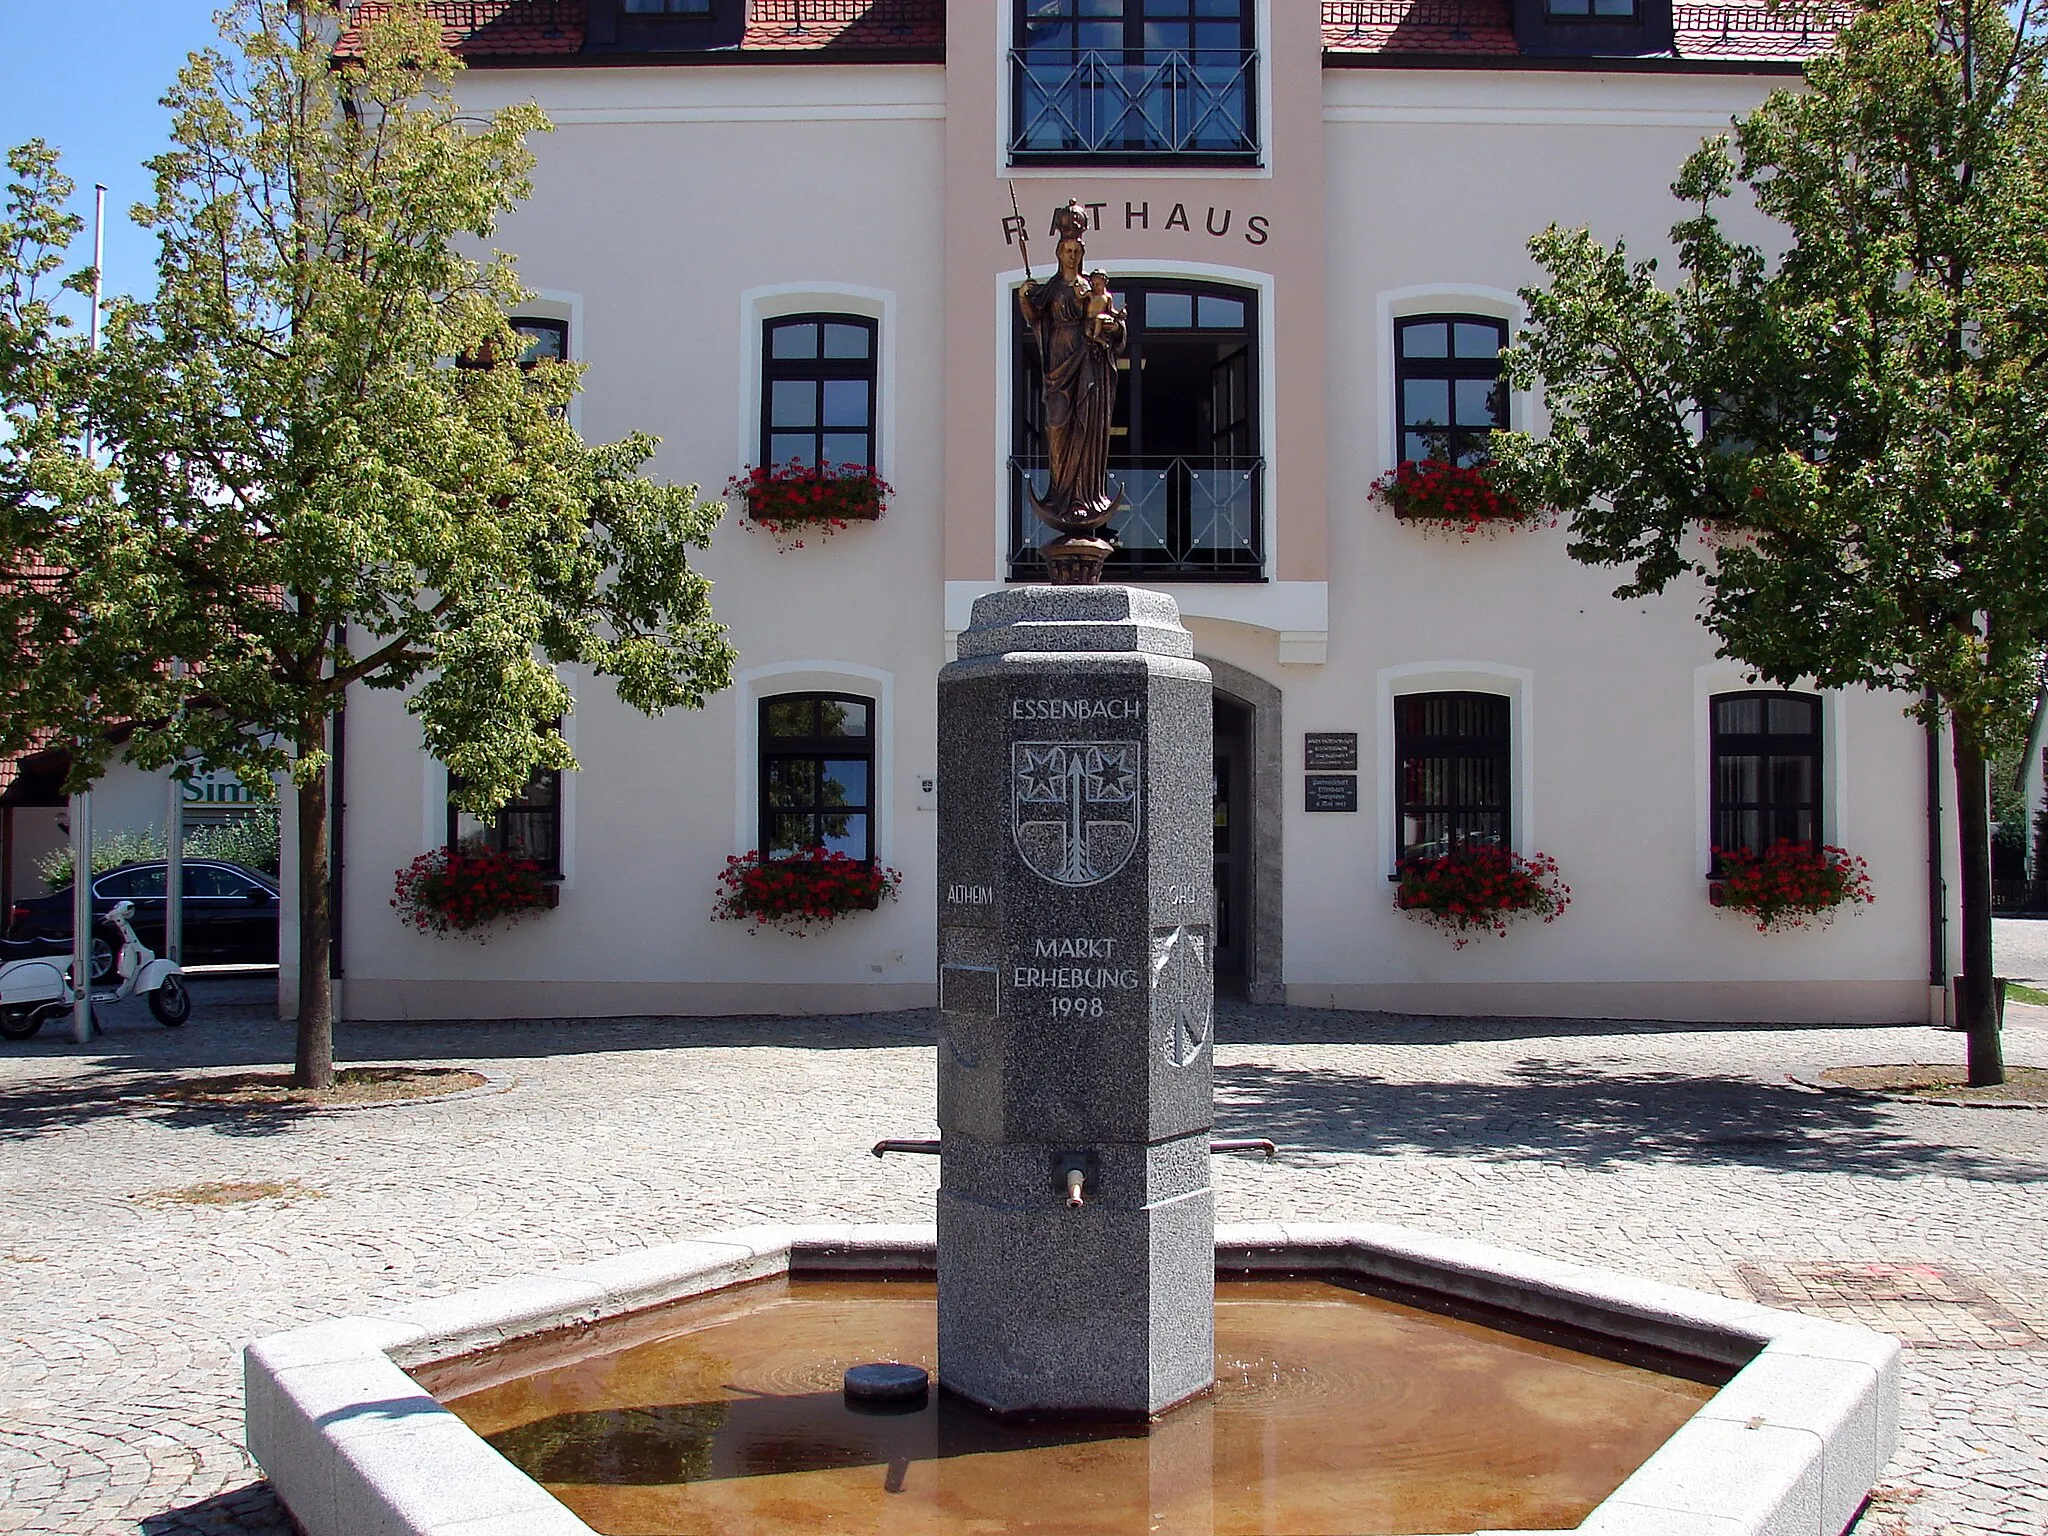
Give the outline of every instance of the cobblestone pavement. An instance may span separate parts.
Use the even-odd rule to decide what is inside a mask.
[[[241,1451],[236,1347],[247,1338],[388,1299],[421,1297],[730,1225],[772,1220],[928,1218],[935,1183],[930,1160],[868,1158],[872,1140],[932,1132],[931,1017],[351,1027],[340,1038],[344,1059],[465,1062],[490,1076],[495,1091],[454,1101],[352,1112],[220,1112],[150,1100],[147,1085],[172,1069],[288,1060],[290,1029],[262,1016],[266,982],[208,980],[192,1025],[172,1034],[125,1005],[90,1049],[49,1038],[0,1049],[0,1533],[283,1533],[284,1518]],[[1444,1021],[1233,1007],[1218,1024],[1219,1122],[1231,1132],[1270,1134],[1287,1150],[1276,1163],[1217,1159],[1222,1218],[1387,1218],[1892,1327],[1909,1339],[1904,1443],[1857,1536],[2043,1535],[2048,1508],[2048,1112],[1915,1106],[1801,1090],[1786,1079],[1837,1064],[1958,1060],[1960,1037],[1926,1029],[1720,1028],[1544,1021]],[[2014,1062],[2048,1065],[2048,1010],[2012,1009],[2007,1049]],[[225,1206],[166,1199],[203,1181],[275,1182],[276,1196]]]
[[[1994,919],[1994,974],[2039,985],[2048,981],[2048,917]]]

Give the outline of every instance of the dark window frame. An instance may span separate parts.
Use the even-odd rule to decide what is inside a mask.
[[[517,364],[523,371],[532,371],[542,360],[568,362],[572,360],[570,349],[571,336],[569,323],[562,319],[516,315],[508,317],[507,324],[523,340]],[[530,340],[543,331],[558,338],[559,358],[543,359],[532,355]],[[489,367],[493,354],[487,341],[484,351],[457,358],[456,367],[463,369],[481,369]]]
[[[1408,840],[1410,812],[1420,818],[1438,816],[1450,819],[1443,840],[1450,852],[1474,845],[1513,849],[1515,782],[1513,696],[1471,689],[1449,689],[1397,695],[1394,700],[1395,767],[1394,828],[1397,868],[1426,845]],[[1500,790],[1498,807],[1474,799],[1422,798],[1411,795],[1411,787],[1421,781],[1410,765],[1449,759],[1497,762]],[[1410,716],[1432,702],[1484,701],[1489,713],[1498,711],[1498,732],[1427,734],[1410,723]],[[1499,817],[1498,831],[1483,834],[1469,828],[1471,818]]]
[[[562,880],[563,824],[563,771],[546,767],[536,769],[524,789],[494,813],[489,827],[476,834],[486,846],[503,853],[512,820],[536,817],[545,834],[545,857],[529,854],[541,866],[542,881],[555,882]],[[465,781],[451,769],[447,771],[447,818],[445,848],[450,854],[459,852],[464,842],[459,824],[464,813],[456,804],[453,797]],[[536,786],[546,785],[546,798],[543,804],[534,804]]]
[[[1127,342],[1119,364],[1119,388],[1111,439],[1110,476],[1113,487],[1141,471],[1161,471],[1168,508],[1163,548],[1123,548],[1109,558],[1109,574],[1143,579],[1265,581],[1262,351],[1265,341],[1260,289],[1226,281],[1165,275],[1118,275],[1109,284],[1126,315]],[[1213,341],[1234,350],[1211,370],[1236,362],[1230,387],[1231,420],[1221,427],[1207,423],[1209,453],[1171,453],[1146,442],[1146,366],[1148,345],[1192,342]],[[1012,345],[1010,581],[1042,581],[1044,566],[1037,550],[1050,535],[1031,511],[1024,496],[1026,478],[1044,463],[1042,374],[1032,333],[1013,306]],[[1243,476],[1250,503],[1246,517],[1248,542],[1228,550],[1194,547],[1195,499],[1202,473]],[[1151,322],[1152,298],[1187,296],[1191,325],[1177,326]],[[1242,306],[1243,324],[1201,324],[1204,299]],[[1126,526],[1134,513],[1128,509],[1111,518],[1112,531]]]
[[[531,369],[543,361],[572,362],[570,329],[568,320],[543,317],[514,316],[508,321],[516,334],[531,338],[544,331],[558,338],[559,357],[548,359],[531,356],[531,348],[523,348],[518,365],[523,369]]]
[[[1710,833],[1709,878],[1719,878],[1723,872],[1718,850],[1742,847],[1745,840],[1724,835],[1724,816],[1755,812],[1765,824],[1758,829],[1761,846],[1749,850],[1759,855],[1779,840],[1792,840],[1817,851],[1824,843],[1826,736],[1824,701],[1820,695],[1789,690],[1738,690],[1709,696],[1709,755]],[[1758,757],[1757,798],[1731,801],[1724,793],[1723,758]],[[1773,759],[1808,758],[1808,796],[1802,800],[1782,800],[1771,767]],[[1808,705],[1812,722],[1810,731],[1784,732],[1770,730],[1769,701],[1790,699]],[[1723,704],[1755,699],[1763,702],[1763,731],[1736,732],[1723,729]],[[1808,836],[1781,839],[1777,833],[1783,817],[1808,816]]]
[[[762,465],[787,464],[790,455],[773,453],[771,446],[776,437],[809,436],[813,441],[813,464],[822,458],[824,440],[829,436],[864,436],[869,453],[860,463],[878,473],[882,446],[880,436],[880,323],[873,317],[855,313],[808,311],[763,318],[760,336],[760,394],[758,414],[757,463]],[[857,429],[827,427],[823,421],[824,383],[853,379],[867,385],[867,426]],[[779,381],[808,381],[817,383],[819,407],[810,428],[777,428],[773,421],[774,384]],[[829,358],[824,356],[824,325],[860,327],[867,335],[867,355],[863,358]],[[775,357],[776,332],[806,324],[819,327],[819,355],[808,358]],[[857,461],[834,458],[833,464],[849,464]]]
[[[1125,14],[1112,17],[1080,15],[1081,0],[1016,0],[1012,8],[1009,162],[1016,165],[1255,166],[1262,163],[1259,81],[1257,71],[1259,0],[1239,0],[1237,17],[1201,16],[1198,0],[1124,0]],[[1027,86],[1034,84],[1033,69],[1075,67],[1089,58],[1106,68],[1085,90],[1115,94],[1126,74],[1143,80],[1149,72],[1179,66],[1190,73],[1234,59],[1243,80],[1243,109],[1238,146],[1173,149],[1129,141],[1094,147],[1033,148],[1019,141],[1028,128]],[[1147,47],[1149,27],[1184,28],[1188,47]],[[1237,36],[1231,46],[1201,45],[1201,28],[1216,31],[1234,24]],[[1066,10],[1056,15],[1032,14],[1047,3],[1063,4]],[[1198,80],[1183,79],[1180,89],[1200,89]],[[1126,120],[1129,114],[1112,108],[1112,120]],[[1121,29],[1120,41],[1090,34],[1109,34]]]
[[[1434,312],[1399,316],[1394,322],[1394,410],[1397,462],[1440,457],[1463,463],[1483,463],[1488,456],[1485,436],[1478,436],[1473,447],[1463,447],[1480,429],[1457,423],[1457,383],[1488,378],[1494,382],[1491,430],[1509,428],[1509,391],[1501,375],[1498,349],[1490,358],[1456,357],[1456,325],[1486,326],[1496,333],[1502,350],[1510,343],[1510,322],[1498,316],[1468,313]],[[1452,422],[1435,428],[1408,421],[1407,386],[1410,381],[1445,381]],[[1406,347],[1409,331],[1436,324],[1446,325],[1446,357],[1409,357]],[[1426,437],[1435,430],[1444,433],[1446,453],[1410,453],[1410,434]]]
[[[821,690],[804,690],[760,697],[756,705],[756,844],[764,860],[777,860],[776,817],[786,815],[821,817],[836,814],[865,817],[865,850],[858,861],[872,868],[878,859],[878,798],[877,765],[878,701],[872,696]],[[776,776],[771,765],[795,761],[813,762],[813,782],[823,783],[822,763],[828,759],[865,762],[866,798],[863,803],[826,804],[816,792],[806,803],[775,802]],[[865,730],[859,735],[829,735],[818,728],[821,707],[828,704],[857,705],[865,711]],[[808,735],[778,734],[771,730],[771,710],[799,702],[811,704],[813,729]],[[809,845],[810,851],[781,856],[794,861],[805,861],[826,845],[821,841]]]
[[[1546,19],[1598,24],[1609,23],[1630,26],[1638,25],[1640,20],[1640,0],[1624,0],[1628,7],[1626,11],[1598,10],[1600,4],[1612,4],[1614,0],[1577,0],[1585,9],[1570,9],[1571,0],[1542,0]]]
[[[748,0],[714,0],[698,10],[641,12],[626,10],[626,0],[587,0],[584,49],[587,54],[691,52],[737,48],[744,41]]]

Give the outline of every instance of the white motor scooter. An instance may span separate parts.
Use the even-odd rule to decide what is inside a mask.
[[[70,974],[71,940],[0,941],[0,1036],[10,1040],[29,1040],[51,1019],[71,1012],[77,1000]],[[132,925],[133,902],[121,901],[103,919],[120,933],[121,945],[116,969],[117,987],[90,991],[92,1003],[112,1003],[145,993],[152,1013],[165,1027],[180,1027],[191,1017],[192,999],[177,962],[158,957],[138,940]]]

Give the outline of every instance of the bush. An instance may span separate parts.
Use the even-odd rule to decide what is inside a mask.
[[[405,923],[418,931],[444,937],[454,932],[481,939],[489,936],[481,930],[498,921],[513,921],[548,906],[550,891],[541,877],[539,863],[486,848],[451,853],[439,848],[416,857],[409,866],[397,872],[390,904]]]
[[[814,927],[823,928],[852,912],[874,909],[884,897],[893,900],[902,882],[900,872],[878,864],[872,866],[828,849],[801,858],[767,859],[756,849],[728,859],[719,877],[719,892],[714,909],[714,920],[747,922],[750,933],[769,926],[801,938]]]
[[[1749,915],[1760,933],[1829,925],[1836,907],[1846,904],[1865,904],[1874,900],[1865,861],[1835,846],[1816,848],[1782,839],[1760,857],[1745,850],[1714,850],[1723,876],[1708,888],[1713,905]]]
[[[184,857],[226,860],[275,876],[279,871],[279,818],[276,806],[266,806],[238,815],[230,821],[188,830],[183,846]],[[154,824],[94,834],[92,864],[96,875],[129,863],[161,861],[168,857],[168,842],[164,827]],[[46,853],[35,863],[40,876],[53,892],[72,884],[72,847],[67,843]]]
[[[1561,880],[1556,860],[1540,852],[1527,858],[1507,849],[1489,846],[1469,846],[1446,855],[1405,859],[1399,866],[1395,908],[1450,935],[1456,949],[1489,932],[1505,938],[1509,922],[1534,915],[1552,923],[1570,903],[1570,888]]]
[[[237,813],[233,819],[188,831],[184,847],[187,857],[225,860],[276,877],[280,868],[280,837],[278,808],[266,806],[250,812]]]

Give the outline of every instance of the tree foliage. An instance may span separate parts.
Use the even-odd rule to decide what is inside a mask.
[[[1683,276],[1667,291],[1653,262],[1554,226],[1530,243],[1549,283],[1526,294],[1532,321],[1506,364],[1517,387],[1545,389],[1550,435],[1497,437],[1500,478],[1521,494],[1570,512],[1575,559],[1630,569],[1619,596],[1660,592],[1684,576],[1702,583],[1702,618],[1721,650],[1774,682],[1907,690],[1924,719],[1947,718],[1953,734],[1964,857],[1966,972],[1989,976],[1989,872],[1984,858],[1983,753],[2009,741],[2033,704],[2048,633],[2048,114],[2048,88],[2034,16],[1982,0],[1890,0],[1861,12],[1797,90],[1782,91],[1688,159],[1672,190],[1695,211],[1671,231]],[[1731,236],[1724,215],[1743,197],[1777,226],[1781,255]],[[1973,1074],[1997,1071],[1987,987],[1969,1002]]]
[[[430,750],[458,776],[464,805],[486,811],[519,792],[536,769],[576,766],[555,723],[574,703],[562,668],[609,679],[624,702],[648,712],[696,705],[729,682],[732,655],[688,552],[706,546],[722,507],[641,476],[653,438],[586,445],[567,417],[581,370],[563,362],[524,367],[508,316],[526,297],[509,256],[484,253],[500,220],[530,192],[528,136],[549,127],[533,105],[465,117],[449,90],[459,66],[421,3],[401,0],[356,29],[361,47],[337,67],[334,48],[346,10],[329,0],[238,0],[223,16],[224,47],[195,54],[167,96],[174,147],[152,162],[156,195],[134,213],[159,239],[157,298],[113,306],[93,388],[94,423],[120,470],[122,539],[141,551],[75,657],[90,680],[139,672],[157,693],[122,750],[145,768],[191,759],[256,783],[287,773],[297,787],[301,926],[299,1078],[317,1082],[328,1072],[327,722],[351,687],[404,690]],[[96,740],[79,751],[73,780],[96,776],[112,746]]]
[[[63,270],[82,221],[65,210],[74,187],[58,168],[58,155],[40,140],[10,150],[5,204],[0,207],[0,754],[34,745],[50,725],[68,726],[84,719],[100,694],[107,709],[133,709],[151,702],[148,673],[94,678],[75,648],[82,624],[104,609],[104,623],[117,623],[136,552],[113,488],[113,476],[86,444],[94,358],[61,304],[64,289],[90,299],[95,275],[88,269]]]

